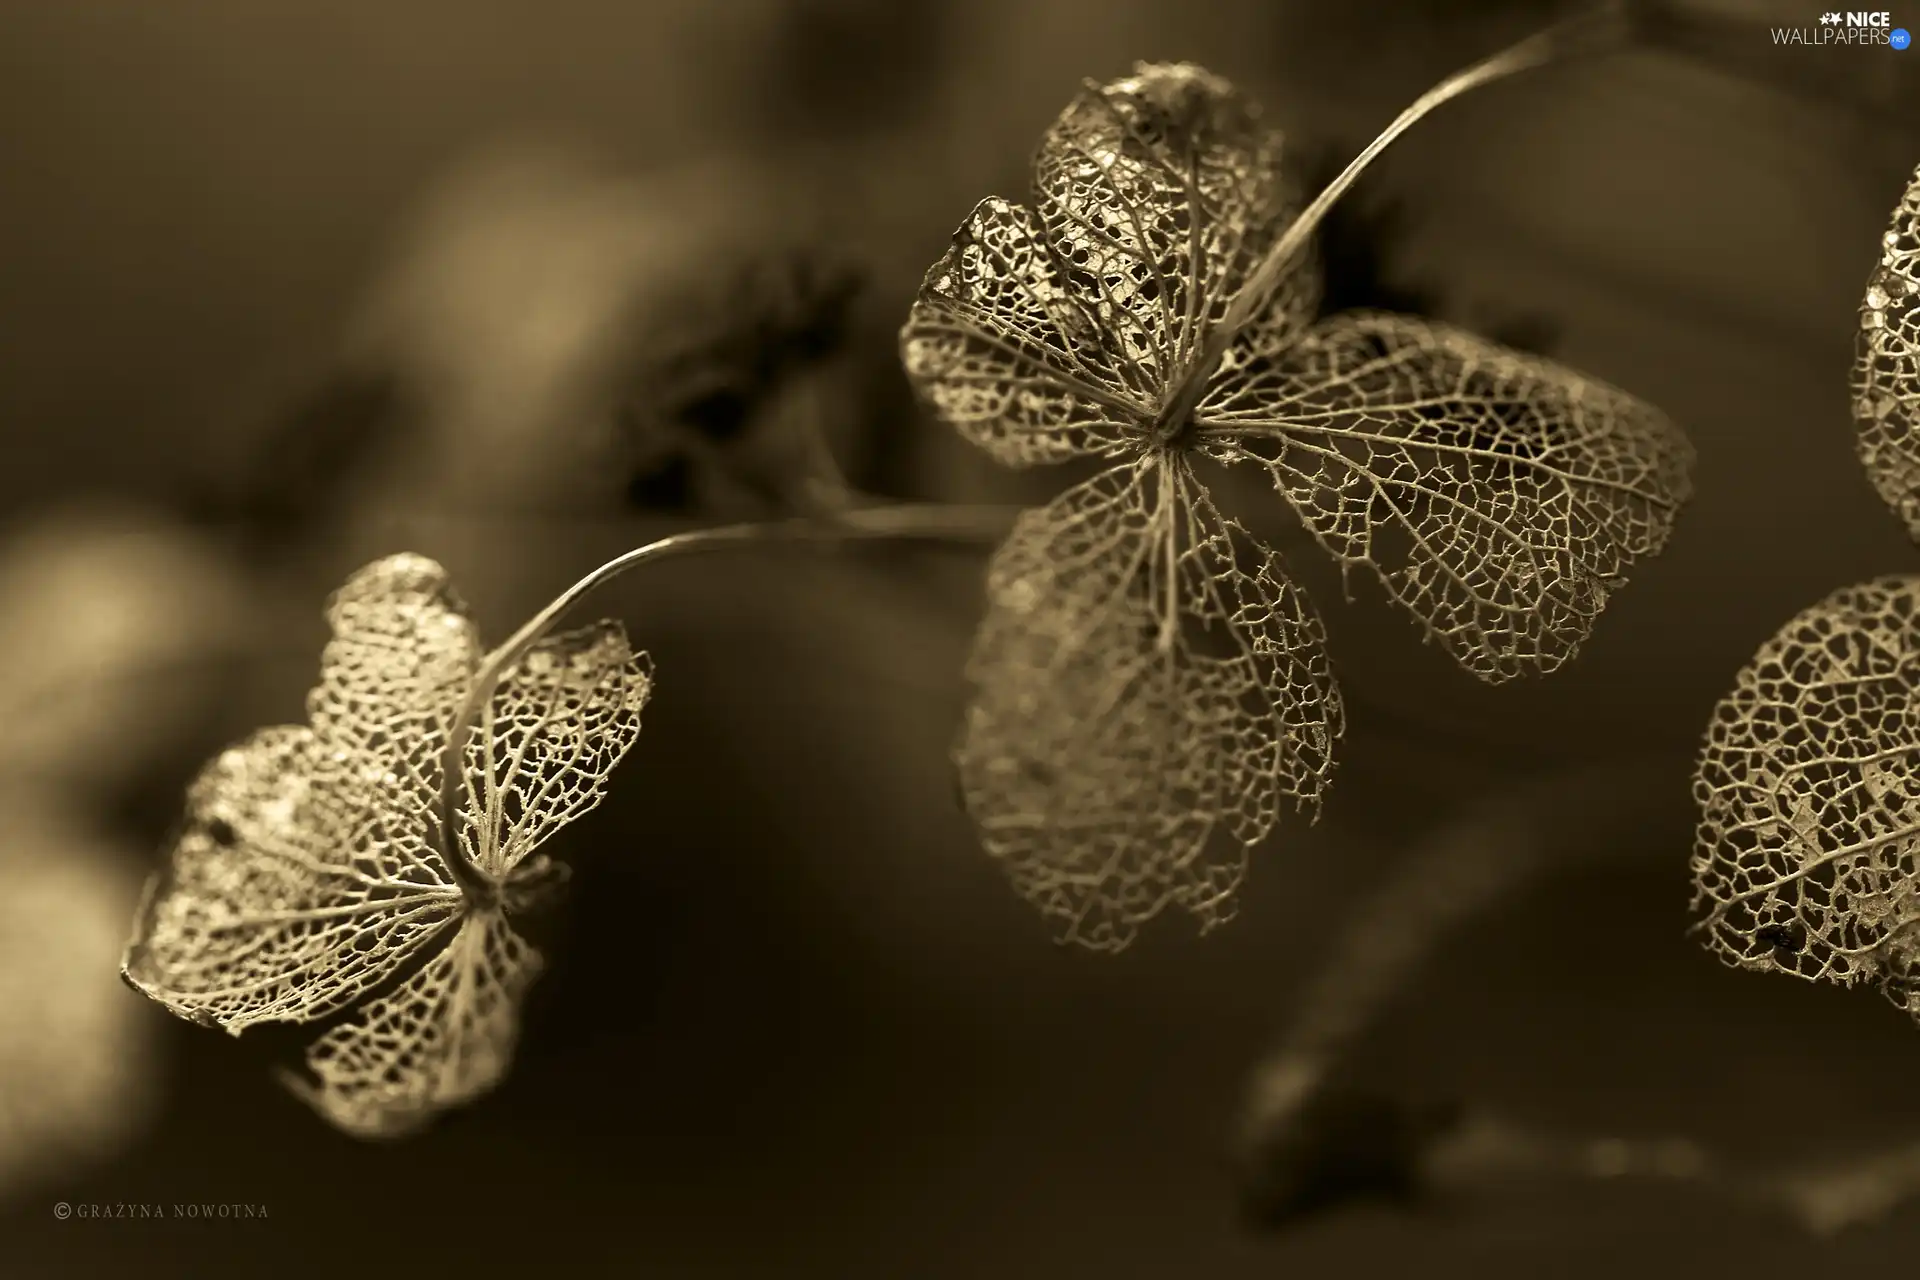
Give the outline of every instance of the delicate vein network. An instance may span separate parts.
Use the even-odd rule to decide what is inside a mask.
[[[636,738],[652,675],[645,656],[632,654],[617,623],[543,640],[500,679],[469,753],[459,847],[499,893],[500,902],[477,902],[453,874],[435,815],[448,725],[471,685],[480,658],[477,635],[441,566],[403,554],[374,563],[353,576],[328,604],[332,632],[305,725],[265,728],[215,758],[189,789],[186,821],[144,907],[122,968],[131,983],[179,1015],[237,1033],[260,1022],[308,1022],[355,1009],[311,1048],[303,1094],[335,1124],[368,1137],[402,1133],[491,1087],[510,1063],[521,999],[541,963],[505,918],[529,854],[554,831],[599,803],[608,775]]]
[[[1873,982],[1920,1021],[1920,1016],[1920,686],[1920,577],[1886,577],[1840,589],[1793,619],[1763,645],[1714,712],[1694,784],[1701,817],[1692,864],[1701,929],[1710,948],[1731,964],[1844,984]],[[1920,174],[1917,169],[1895,212],[1863,301],[1852,397],[1860,456],[1874,487],[1920,538],[1920,451],[1912,435],[1920,417],[1920,275]]]
[[[988,609],[969,669],[978,691],[956,752],[965,793],[988,849],[1067,937],[1101,947],[1123,946],[1144,919],[1177,904],[1210,923],[1225,915],[1249,845],[1267,835],[1285,798],[1312,811],[1326,782],[1342,720],[1317,621],[1272,551],[1215,511],[1193,461],[1260,464],[1297,515],[1342,564],[1367,567],[1466,668],[1491,681],[1553,668],[1573,654],[1632,562],[1661,548],[1690,489],[1691,446],[1659,412],[1607,385],[1438,324],[1390,315],[1342,315],[1314,324],[1321,282],[1311,253],[1299,254],[1250,324],[1213,342],[1214,329],[1300,208],[1281,137],[1231,85],[1196,66],[1140,65],[1133,76],[1082,92],[1046,134],[1035,163],[1032,207],[996,198],[980,203],[927,276],[901,336],[904,365],[930,407],[976,445],[1015,468],[1094,455],[1110,469],[1023,521],[990,569]],[[1222,853],[1216,831],[1241,846]]]

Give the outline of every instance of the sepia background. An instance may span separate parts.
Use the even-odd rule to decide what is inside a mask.
[[[1920,74],[1890,50],[1771,49],[1765,26],[1816,22],[1801,6],[1699,2],[1675,47],[1542,72],[1474,94],[1419,126],[1366,178],[1326,243],[1335,302],[1417,309],[1536,347],[1664,407],[1698,445],[1697,493],[1665,554],[1639,568],[1578,660],[1550,678],[1490,689],[1461,674],[1369,586],[1300,553],[1355,711],[1327,814],[1257,849],[1239,918],[1206,938],[1168,918],[1117,958],[1060,948],[972,840],[948,765],[983,554],[977,549],[776,550],[658,565],[598,598],[659,664],[645,731],[602,808],[556,842],[577,871],[507,1084],[404,1144],[368,1146],[330,1131],[273,1080],[303,1036],[230,1038],[165,1017],[114,974],[133,903],[203,759],[254,726],[300,719],[328,590],[369,558],[409,549],[442,559],[495,639],[604,557],[664,532],[753,510],[713,460],[777,478],[793,422],[818,424],[857,485],[904,498],[1028,503],[1051,495],[1066,473],[1006,474],[915,411],[892,342],[922,273],[978,198],[1022,195],[1036,138],[1078,88],[1146,60],[1198,60],[1261,99],[1321,182],[1425,86],[1555,16],[1543,3],[1102,0],[641,0],[635,3],[13,3],[0,4],[0,764],[0,1275],[25,1277],[600,1273],[646,1276],[1073,1277],[1836,1275],[1920,1257],[1920,1203],[1827,1239],[1723,1187],[1564,1177],[1348,1201],[1279,1222],[1245,1212],[1233,1130],[1249,1079],[1356,904],[1455,814],[1546,788],[1545,874],[1425,957],[1343,1067],[1384,1095],[1483,1107],[1556,1132],[1695,1139],[1732,1164],[1791,1169],[1920,1141],[1920,1033],[1881,999],[1726,971],[1688,938],[1691,755],[1715,698],[1779,623],[1841,584],[1920,563],[1853,459],[1845,393],[1856,310],[1887,216],[1920,154]],[[264,1221],[56,1221],[55,1203],[264,1204]],[[660,405],[681,406],[699,449],[660,444]],[[1274,499],[1251,483],[1223,499],[1253,519]]]

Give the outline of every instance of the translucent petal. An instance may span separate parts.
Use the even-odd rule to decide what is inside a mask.
[[[1171,386],[1200,354],[1205,335],[1298,208],[1297,190],[1282,166],[1282,137],[1262,125],[1252,104],[1224,81],[1189,65],[1141,65],[1133,76],[1082,92],[1049,130],[1035,163],[1037,214],[998,198],[979,205],[927,276],[901,339],[907,373],[939,414],[1006,465],[1023,466],[1092,453],[1117,454],[1142,447]],[[1317,307],[1320,277],[1309,253],[1302,254],[1261,315],[1228,349],[1226,367],[1236,367],[1303,329]]]
[[[1026,466],[1112,450],[1144,430],[1152,390],[1119,363],[1089,317],[1069,301],[1028,211],[997,198],[983,201],[954,236],[953,245],[927,275],[901,335],[902,358],[909,377],[939,415],[1005,465]]]
[[[1101,86],[1090,85],[1069,105],[1044,138],[1035,162],[1036,208],[1068,288],[1146,385],[1164,389],[1198,356],[1205,335],[1299,208],[1297,191],[1282,169],[1282,136],[1262,123],[1255,105],[1225,80],[1191,64],[1140,64],[1132,76]],[[1317,275],[1304,260],[1269,308],[1271,329],[1299,328],[1311,316],[1318,299]]]
[[[497,1085],[511,1065],[518,1034],[520,1005],[544,963],[497,910],[470,914],[446,947],[392,992],[369,1003],[355,1019],[326,1033],[309,1050],[306,1063],[317,1083],[293,1082],[295,1090],[337,1127],[365,1138],[399,1137],[417,1129],[439,1111],[471,1101]]]
[[[604,795],[610,773],[638,737],[641,711],[651,691],[652,666],[645,654],[635,655],[619,622],[603,623],[541,641],[503,676],[470,744],[468,787],[485,818],[476,824],[470,802],[463,837],[470,857],[491,876],[502,877],[558,829],[594,808]]]
[[[1920,1019],[1920,999],[1912,998],[1916,956],[1920,956],[1920,577],[1888,577],[1841,589],[1795,618],[1761,648],[1715,711],[1694,785],[1702,815],[1692,867],[1707,945],[1732,964],[1847,984],[1875,980]]]
[[[1342,715],[1316,618],[1304,596],[1282,576],[1277,557],[1215,511],[1177,456],[1161,455],[1103,473],[1021,519],[989,569],[988,607],[968,668],[976,689],[956,755],[964,796],[989,852],[1001,860],[1017,889],[1059,923],[1064,937],[1101,950],[1125,947],[1139,925],[1174,904],[1213,924],[1228,917],[1249,846],[1269,833],[1284,797],[1313,810],[1329,773]]]
[[[265,729],[211,761],[188,792],[188,814],[164,870],[151,887],[122,969],[134,985],[181,1016],[237,1032],[259,1021],[309,1021],[341,1008],[388,975],[457,915],[461,896],[418,832],[380,800],[392,789],[384,783],[360,784],[358,775],[302,726]],[[379,770],[370,757],[351,757],[349,762]]]
[[[1342,565],[1367,566],[1466,668],[1489,681],[1553,669],[1576,652],[1630,564],[1661,549],[1691,488],[1692,446],[1661,413],[1617,389],[1546,361],[1504,349],[1461,330],[1409,317],[1355,312],[1325,321],[1276,354],[1214,384],[1195,415],[1203,449],[1225,461],[1251,458],[1268,466],[1277,488]]]
[[[1903,519],[1912,535],[1920,541],[1920,383],[1920,170],[1916,170],[1883,238],[1882,257],[1869,282],[1862,306],[1852,385],[1858,452],[1878,493]]]
[[[478,635],[444,568],[426,557],[404,553],[377,561],[356,572],[329,601],[326,614],[334,636],[323,652],[319,682],[308,698],[309,719],[317,738],[331,752],[379,760],[387,766],[375,779],[385,784],[383,801],[396,821],[404,813],[437,847],[439,826],[435,807],[447,725],[468,688],[479,654]]]
[[[162,876],[151,886],[122,965],[129,982],[182,1016],[237,1032],[260,1020],[307,1021],[338,1011],[398,976],[438,937],[452,940],[360,1017],[320,1038],[309,1057],[318,1084],[298,1086],[336,1125],[367,1136],[398,1134],[492,1086],[510,1062],[519,999],[540,968],[539,957],[509,929],[504,917],[559,878],[544,858],[521,865],[545,838],[599,803],[610,772],[634,742],[652,678],[647,658],[633,653],[619,624],[606,623],[541,641],[503,674],[470,749],[461,843],[496,892],[459,888],[438,844],[438,767],[448,725],[470,690],[478,641],[441,567],[418,556],[396,556],[357,572],[328,605],[333,631],[309,705],[313,725],[267,729],[214,760],[189,791],[187,818]]]

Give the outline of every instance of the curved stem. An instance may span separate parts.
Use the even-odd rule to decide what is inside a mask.
[[[1542,31],[1441,81],[1398,115],[1293,221],[1250,275],[1161,409],[1155,430],[1162,442],[1173,442],[1186,432],[1192,414],[1231,342],[1265,307],[1272,292],[1330,210],[1378,155],[1412,126],[1444,103],[1489,83],[1572,55],[1618,45],[1629,29],[1625,3],[1614,2]]]
[[[581,600],[629,570],[652,561],[746,544],[873,538],[928,540],[942,542],[991,542],[1005,536],[1020,508],[937,504],[888,505],[851,508],[825,516],[737,524],[677,533],[637,547],[600,565],[560,594],[481,661],[463,701],[450,724],[443,754],[439,812],[443,853],[462,890],[485,901],[498,891],[490,876],[473,862],[459,838],[458,822],[468,737],[501,678]]]
[[[1538,773],[1468,806],[1424,834],[1344,922],[1319,970],[1310,977],[1278,1041],[1251,1074],[1234,1140],[1249,1182],[1292,1186],[1317,1174],[1314,1162],[1329,1154],[1314,1146],[1316,1120],[1331,1103],[1329,1088],[1340,1081],[1343,1063],[1364,1034],[1424,976],[1435,953],[1459,932],[1529,885],[1556,870],[1644,849],[1636,833],[1649,824],[1679,819],[1689,802],[1685,790],[1668,784],[1685,776],[1691,756],[1662,754],[1594,762]],[[1490,1132],[1470,1128],[1461,1134],[1434,1133],[1430,1155],[1468,1182],[1496,1166],[1567,1157],[1569,1149],[1542,1147],[1503,1128]]]
[[[1298,1192],[1351,1156],[1330,1144],[1356,1140],[1357,1129],[1313,1129],[1317,1111],[1333,1113],[1328,1099],[1357,1040],[1420,979],[1437,948],[1526,886],[1560,869],[1612,854],[1637,855],[1648,847],[1633,835],[1652,821],[1671,821],[1687,803],[1673,779],[1686,776],[1687,759],[1663,754],[1550,773],[1483,801],[1431,831],[1350,918],[1322,970],[1310,980],[1282,1037],[1252,1076],[1236,1138],[1246,1178],[1295,1196],[1277,1208],[1292,1214],[1313,1203]],[[1767,1166],[1719,1154],[1684,1134],[1655,1138],[1555,1130],[1473,1103],[1460,1118],[1414,1133],[1407,1156],[1420,1189],[1445,1192],[1484,1192],[1544,1179],[1664,1182],[1731,1196],[1786,1215],[1812,1235],[1823,1237],[1878,1219],[1920,1197],[1920,1142],[1910,1138],[1829,1163]],[[1410,1102],[1389,1099],[1377,1115],[1417,1115]]]

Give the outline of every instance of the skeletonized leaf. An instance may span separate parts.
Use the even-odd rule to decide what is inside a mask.
[[[1195,413],[1203,442],[1222,460],[1255,459],[1268,467],[1277,488],[1342,565],[1365,565],[1467,669],[1489,681],[1553,669],[1577,651],[1631,562],[1661,549],[1690,490],[1691,445],[1663,414],[1619,390],[1542,359],[1511,351],[1449,326],[1385,313],[1352,313],[1325,321],[1241,378],[1216,386]]]
[[[460,887],[440,843],[436,809],[446,728],[470,689],[478,640],[441,566],[419,556],[395,556],[357,572],[328,605],[334,633],[309,703],[312,725],[265,729],[212,761],[189,792],[187,820],[143,908],[122,966],[127,980],[178,1015],[235,1032],[262,1021],[308,1022],[348,1008],[403,975],[401,985],[369,1006],[362,1021],[323,1036],[312,1063],[321,1085],[301,1091],[341,1127],[364,1134],[401,1132],[496,1082],[511,1056],[517,1002],[538,969],[538,956],[513,934],[505,916],[549,872],[544,858],[527,859],[545,838],[598,803],[608,775],[636,739],[651,669],[612,622],[543,641],[501,676],[469,753],[460,839],[492,887],[475,896]]]
[[[1195,66],[1142,64],[1130,78],[1084,91],[1049,130],[1035,162],[1036,210],[994,197],[982,202],[955,234],[953,246],[928,273],[901,336],[902,362],[921,394],[942,417],[1001,462],[1016,466],[1135,451],[1149,439],[1158,405],[1252,268],[1297,209],[1296,186],[1282,165],[1283,141],[1232,86]],[[1275,292],[1259,326],[1267,343],[1303,328],[1318,302],[1320,277],[1305,254]]]
[[[1265,838],[1285,798],[1313,811],[1328,775],[1342,717],[1317,620],[1304,596],[1281,575],[1278,557],[1213,510],[1176,456],[1105,472],[1021,519],[989,570],[989,606],[968,667],[977,689],[956,754],[964,795],[989,851],[1002,861],[1018,890],[1059,923],[1064,937],[1104,950],[1126,946],[1139,925],[1174,904],[1212,924],[1229,916],[1247,846]]]
[[[1068,106],[1044,138],[1035,161],[1036,209],[1069,287],[1145,390],[1163,390],[1198,354],[1206,335],[1298,208],[1294,185],[1282,170],[1282,137],[1262,123],[1255,105],[1227,82],[1192,64],[1140,65],[1133,76],[1102,86],[1090,85]],[[1309,317],[1317,300],[1317,276],[1295,269],[1291,291],[1268,310],[1273,317]]]
[[[326,613],[333,637],[322,653],[320,680],[307,698],[309,720],[326,753],[357,766],[361,784],[380,788],[393,815],[404,814],[408,826],[429,825],[418,837],[437,843],[438,823],[432,799],[438,794],[442,754],[449,720],[468,686],[480,656],[479,637],[443,567],[424,557],[404,553],[377,561],[356,572],[329,600]],[[368,759],[385,767],[365,768]]]
[[[461,835],[476,864],[491,875],[506,876],[552,833],[598,805],[613,767],[638,738],[641,710],[650,693],[652,668],[646,654],[632,655],[622,626],[606,622],[540,641],[503,676],[468,747],[469,784],[481,798],[482,825],[469,824]]]
[[[1883,255],[1869,282],[1862,305],[1852,386],[1858,453],[1877,491],[1905,522],[1911,534],[1920,541],[1920,407],[1920,170],[1916,170],[1883,238]]]
[[[330,600],[326,611],[333,635],[322,656],[320,681],[307,700],[313,728],[288,726],[262,730],[212,761],[189,790],[187,820],[148,905],[126,965],[129,980],[175,1013],[237,1033],[260,1021],[308,1021],[335,1012],[390,975],[459,913],[461,895],[438,849],[432,813],[446,722],[467,687],[478,646],[470,624],[440,565],[405,554],[376,562],[355,574]]]
[[[364,1137],[399,1137],[418,1128],[436,1111],[468,1102],[495,1087],[509,1070],[518,1033],[520,1004],[544,963],[496,909],[469,913],[449,945],[393,992],[369,1003],[353,1020],[325,1034],[309,1051],[306,1064],[319,1084],[291,1081],[297,1092],[338,1127]]]
[[[459,913],[461,896],[439,858],[404,817],[390,812],[390,787],[360,783],[350,762],[370,773],[383,767],[369,756],[340,760],[305,727],[281,726],[261,731],[213,760],[189,789],[187,820],[141,922],[125,971],[137,987],[181,1016],[237,1033],[260,1021],[309,1021],[339,1010],[391,974]]]
[[[1018,467],[1116,450],[1137,431],[1147,412],[1142,398],[1150,394],[1104,344],[1090,317],[1067,292],[1062,271],[1048,253],[1032,215],[1020,206],[994,197],[982,202],[957,232],[949,252],[929,271],[900,339],[906,372],[941,416],[1003,464]]]
[[[1847,984],[1875,980],[1920,1019],[1920,1003],[1910,994],[1916,959],[1920,959],[1920,577],[1888,577],[1841,589],[1795,618],[1763,646],[1716,709],[1694,784],[1702,815],[1693,862],[1696,900],[1710,948],[1732,964]]]

